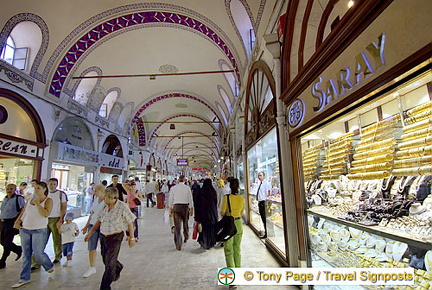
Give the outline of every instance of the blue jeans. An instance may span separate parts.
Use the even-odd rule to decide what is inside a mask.
[[[71,243],[67,243],[62,245],[63,249],[63,256],[67,257],[67,260],[71,260],[72,258],[74,243],[75,242],[69,242]]]
[[[35,259],[39,262],[46,271],[48,271],[53,268],[53,264],[46,253],[44,251],[46,243],[47,231],[47,227],[42,229],[33,230],[23,229],[20,230],[21,244],[23,251],[23,263],[22,270],[20,276],[20,281],[30,281],[31,266],[32,258],[32,254],[34,254]]]

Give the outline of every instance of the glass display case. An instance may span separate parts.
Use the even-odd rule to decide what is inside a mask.
[[[15,184],[18,186],[23,182],[29,183],[33,179],[33,175],[35,163],[34,160],[28,159],[9,157],[11,156],[0,156],[0,200],[1,202],[6,195],[6,186],[9,184]]]
[[[264,229],[258,207],[257,192],[260,182],[258,178],[258,173],[263,171],[265,180],[271,185],[271,189],[267,194],[267,199],[265,203],[267,234],[267,238],[276,245],[278,249],[285,253],[285,244],[283,220],[282,197],[280,182],[279,162],[277,142],[276,129],[274,128],[265,136],[254,145],[247,153],[249,180],[249,198],[250,220],[252,226],[263,234]]]
[[[432,73],[429,71],[378,98],[352,111],[301,137],[302,165],[308,223],[310,260],[312,267],[330,266],[337,267],[414,267],[416,289],[432,289],[432,197],[431,193],[432,177],[432,98],[431,88]]]

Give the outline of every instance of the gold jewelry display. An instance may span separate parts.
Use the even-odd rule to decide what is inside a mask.
[[[409,246],[405,243],[399,242],[395,242],[395,243],[393,246],[393,252],[392,256],[394,260],[399,262],[402,258],[402,257],[406,251],[408,247]]]
[[[421,157],[429,155],[432,155],[432,146],[430,145],[428,146],[420,147],[418,148],[400,151],[396,152],[396,157],[399,159],[405,159],[415,157]]]
[[[391,241],[387,242],[385,253],[386,253],[387,257],[392,258],[393,254],[394,241]]]
[[[394,158],[395,157],[391,154],[384,154],[386,155],[375,156],[377,157],[372,157],[364,159],[356,160],[351,163],[352,166],[359,166],[371,164],[375,164],[379,163],[392,161]]]
[[[386,171],[377,171],[375,172],[361,173],[351,174],[347,174],[347,177],[351,179],[364,179],[362,180],[378,179],[389,178],[390,176],[390,172]]]
[[[426,268],[429,273],[432,273],[432,250],[429,250],[425,255],[425,264]]]
[[[430,101],[415,107],[406,111],[406,115],[409,116],[413,116],[423,112],[423,111],[428,110],[432,108],[432,101]]]
[[[332,142],[334,142],[335,143],[345,139],[346,138],[351,139],[347,137],[350,137],[354,135],[354,132],[349,132],[347,133],[346,133],[332,140]]]
[[[395,169],[392,171],[392,175],[400,177],[403,176],[417,176],[420,174],[419,171],[419,167],[414,167],[416,168],[409,168]]]
[[[355,160],[359,160],[361,159],[374,157],[381,156],[386,154],[390,154],[394,153],[395,149],[396,148],[390,147],[386,148],[384,148],[367,151],[368,152],[357,153],[353,155],[353,159]]]
[[[424,120],[430,116],[432,115],[432,110],[427,110],[408,118],[407,118],[404,120],[407,125],[411,124]]]
[[[396,144],[396,139],[394,138],[390,138],[385,140],[369,144],[363,145],[365,146],[360,146],[355,149],[358,153],[364,152],[373,149],[389,147]]]
[[[328,159],[328,161],[326,161],[330,164],[333,164],[342,162],[346,162],[348,158],[348,156],[346,155],[341,155],[343,156],[332,158],[333,159]]]
[[[422,157],[419,157],[406,159],[396,160],[393,162],[394,168],[398,168],[415,167],[415,166],[419,167],[423,165],[430,164],[432,164],[432,156],[426,156]]]
[[[350,168],[350,172],[353,173],[361,173],[365,172],[378,171],[387,170],[392,168],[392,164],[388,162],[384,163],[381,163],[363,166],[358,167],[354,167]]]
[[[413,140],[400,143],[398,146],[400,150],[405,150],[415,148],[432,144],[432,136],[427,136],[429,137],[425,137]]]
[[[428,127],[428,128],[423,129],[402,135],[401,138],[404,141],[408,141],[414,139],[422,138],[423,137],[427,137],[427,136],[432,134],[432,127]]]
[[[430,127],[430,126],[432,123],[432,118],[428,118],[430,119],[423,120],[419,122],[409,125],[408,125],[403,128],[404,134],[410,133],[416,131],[426,128]]]

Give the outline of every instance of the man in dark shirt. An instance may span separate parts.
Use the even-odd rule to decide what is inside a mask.
[[[16,189],[16,184],[8,184],[6,188],[6,196],[1,204],[0,222],[1,232],[0,240],[2,245],[4,249],[3,254],[0,260],[0,269],[5,268],[6,266],[6,260],[10,254],[12,252],[16,253],[17,256],[16,261],[21,257],[22,251],[21,246],[16,245],[13,241],[15,235],[18,234],[18,230],[14,229],[14,224],[17,217],[20,213],[25,204],[24,197],[19,196],[15,193]]]
[[[125,189],[123,187],[121,183],[118,183],[119,179],[119,176],[117,175],[113,175],[112,178],[112,184],[109,185],[108,188],[111,187],[116,187],[119,193],[119,199],[120,201],[124,201],[124,196],[122,195],[127,195],[127,193]]]

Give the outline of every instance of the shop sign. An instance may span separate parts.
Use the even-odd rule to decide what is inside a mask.
[[[124,169],[125,165],[125,159],[123,158],[107,154],[100,153],[99,157],[100,155],[99,165],[103,167],[120,169]]]
[[[99,161],[99,154],[96,152],[79,147],[63,143],[56,143],[58,147],[58,155],[57,153],[58,158],[56,159],[63,161],[67,161],[77,163],[97,166],[97,164]]]
[[[0,138],[0,153],[8,153],[28,157],[37,158],[38,148],[37,146],[24,143],[16,141],[9,140],[5,138]]]
[[[312,107],[314,112],[319,112],[323,110],[325,106],[329,105],[332,101],[336,100],[361,83],[362,79],[369,78],[378,70],[385,66],[384,54],[385,40],[385,33],[382,33],[378,38],[378,43],[372,42],[366,46],[365,51],[362,51],[355,56],[352,68],[346,67],[341,69],[336,73],[335,78],[330,78],[326,80],[320,75],[312,84],[311,90],[312,96],[317,101],[317,105]]]

